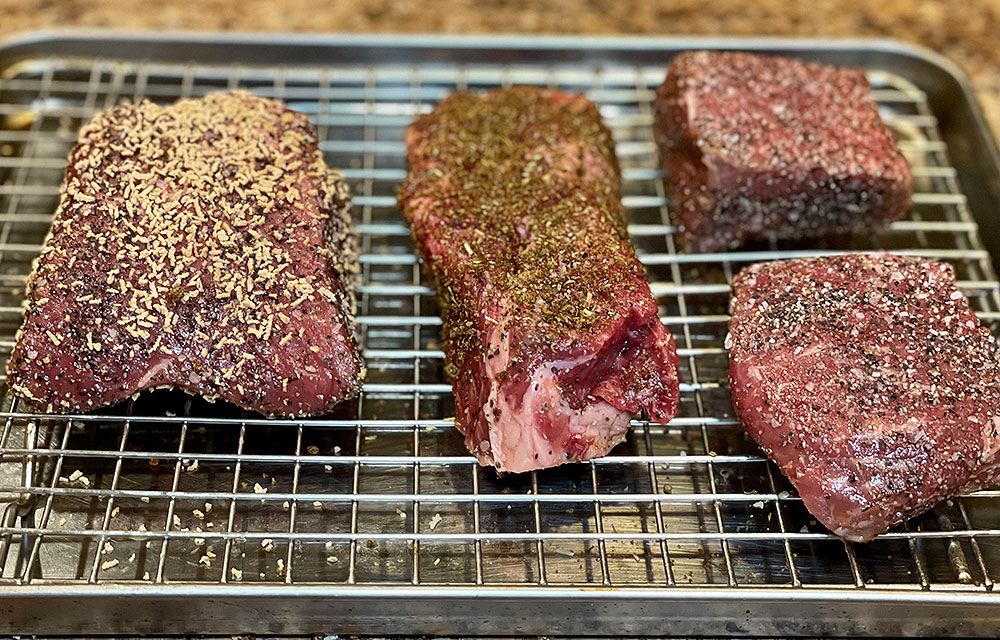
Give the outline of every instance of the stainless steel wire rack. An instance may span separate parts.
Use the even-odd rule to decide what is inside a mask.
[[[972,211],[942,126],[928,93],[927,69],[944,70],[921,54],[884,44],[645,40],[603,40],[586,49],[571,40],[536,39],[316,38],[77,35],[28,39],[0,51],[0,352],[9,353],[18,324],[24,282],[50,224],[67,153],[83,121],[125,99],[163,102],[238,87],[281,99],[313,118],[327,160],[350,180],[363,244],[360,319],[368,376],[360,399],[319,420],[268,420],[175,392],[150,392],[115,408],[73,417],[33,413],[5,394],[0,415],[0,629],[12,632],[111,633],[199,632],[648,633],[991,633],[1000,619],[1000,599],[992,589],[1000,574],[1000,492],[991,489],[951,501],[866,545],[846,544],[815,523],[779,472],[743,433],[729,406],[725,338],[729,281],[747,263],[784,257],[881,248],[950,261],[979,316],[995,329],[1000,321],[1000,285],[977,225],[997,210]],[[477,465],[450,424],[454,410],[439,343],[439,315],[394,199],[405,172],[403,130],[449,91],[539,83],[589,95],[615,134],[631,234],[681,358],[682,395],[678,417],[667,426],[635,420],[627,439],[606,458],[530,474],[501,476]],[[677,246],[658,171],[651,129],[651,100],[672,51],[699,46],[757,48],[865,65],[881,112],[913,167],[917,189],[909,215],[883,231],[807,244],[764,244],[732,253],[684,254]]]

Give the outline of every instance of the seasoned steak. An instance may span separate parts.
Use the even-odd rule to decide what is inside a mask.
[[[956,284],[951,266],[929,260],[874,254],[783,261],[755,265],[743,271],[733,282],[732,316],[729,324],[730,381],[733,400],[744,426],[792,481],[809,512],[828,528],[849,540],[866,541],[943,500],[991,485],[999,479],[1000,380],[997,345],[988,328],[982,327]]]
[[[349,215],[349,194],[340,175],[326,168],[308,119],[276,102],[237,92],[185,100],[164,108],[146,101],[100,114],[82,129],[77,145],[72,150],[53,227],[29,280],[24,320],[8,365],[8,382],[15,393],[46,411],[76,412],[116,403],[144,389],[174,387],[270,415],[320,414],[359,391],[362,363],[354,335],[352,287],[356,272],[356,240]]]
[[[468,448],[483,463],[504,471],[521,472],[604,455],[625,436],[631,418],[644,407],[651,417],[664,423],[675,415],[678,398],[677,357],[673,337],[664,329],[642,268],[627,238],[612,139],[593,104],[583,97],[532,88],[517,88],[476,95],[458,92],[440,103],[431,114],[419,118],[406,132],[409,172],[400,201],[442,306],[444,351],[455,394],[457,427],[464,433]]]
[[[675,57],[655,99],[655,132],[666,189],[672,209],[683,228],[687,251],[712,252],[733,249],[750,240],[793,239],[846,233],[883,225],[898,218],[907,210],[913,189],[912,175],[889,130],[880,118],[864,74],[858,70],[741,53],[697,51]]]

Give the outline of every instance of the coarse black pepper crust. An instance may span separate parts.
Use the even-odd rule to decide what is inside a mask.
[[[418,118],[406,132],[409,172],[399,199],[437,293],[443,316],[443,339],[447,370],[455,388],[456,424],[481,462],[507,471],[523,471],[601,455],[623,438],[630,418],[643,407],[657,420],[666,421],[675,414],[677,399],[677,358],[673,340],[660,321],[646,278],[627,236],[612,137],[594,105],[585,98],[526,86],[480,94],[455,93],[438,104],[432,113]]]
[[[6,372],[10,389],[33,405],[54,412],[80,412],[121,401],[145,389],[173,387],[269,415],[293,416],[325,413],[337,403],[358,394],[363,367],[354,332],[354,288],[357,276],[357,238],[351,222],[349,193],[341,175],[326,168],[308,119],[275,101],[239,92],[182,100],[164,108],[150,102],[122,106],[100,114],[84,127],[71,155],[52,229],[29,278],[23,323]]]
[[[990,486],[1000,477],[1000,363],[995,338],[979,321],[955,283],[954,271],[947,263],[884,254],[857,254],[756,264],[742,271],[733,282],[732,312],[728,338],[731,394],[741,422],[794,484],[807,509],[830,530],[850,540],[865,541],[947,498]]]
[[[656,96],[654,129],[666,188],[672,210],[683,229],[684,249],[693,253],[732,250],[752,240],[796,239],[834,235],[880,227],[904,215],[913,191],[913,177],[887,126],[882,122],[863,71],[746,53],[697,51],[682,53],[673,60]]]

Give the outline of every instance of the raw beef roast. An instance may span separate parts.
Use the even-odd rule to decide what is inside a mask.
[[[631,418],[643,407],[653,419],[665,422],[674,416],[678,399],[677,357],[673,337],[664,329],[641,266],[627,237],[612,139],[593,104],[583,97],[532,88],[517,88],[478,95],[455,93],[410,126],[406,135],[410,171],[401,194],[401,203],[440,299],[447,370],[454,385],[457,427],[465,434],[467,446],[482,464],[515,473],[603,455],[624,438]]]
[[[809,511],[829,529],[850,540],[865,541],[947,497],[963,494],[991,485],[998,479],[1000,387],[997,346],[988,328],[982,327],[956,284],[951,266],[929,260],[874,254],[783,261],[755,265],[743,271],[733,282],[732,316],[729,324],[730,381],[733,400],[744,426],[788,476]]]
[[[220,398],[263,414],[288,415],[320,414],[359,391],[362,363],[353,333],[352,287],[356,271],[356,240],[349,216],[349,195],[340,175],[326,168],[307,118],[272,101],[237,92],[185,100],[164,108],[148,102],[104,112],[84,127],[71,155],[53,228],[29,279],[24,321],[8,365],[8,381],[13,391],[41,409],[62,412],[85,411],[122,400],[146,388],[175,387],[213,399]]]
[[[687,251],[710,252],[734,249],[749,240],[813,237],[875,227],[897,219],[907,210],[914,184],[905,160],[878,113],[862,71],[748,54],[700,51],[681,54],[671,63],[666,80],[657,90],[655,128],[666,190],[683,231]]]

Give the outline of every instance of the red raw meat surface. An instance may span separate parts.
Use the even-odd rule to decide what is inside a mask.
[[[732,398],[743,424],[795,486],[807,509],[830,530],[850,540],[866,541],[907,519],[931,508],[940,500],[992,485],[998,480],[1000,381],[997,345],[989,330],[980,323],[956,285],[952,266],[934,261],[883,254],[858,254],[757,264],[742,271],[733,283],[732,314],[729,327],[730,379]]]
[[[147,102],[102,113],[84,127],[72,151],[53,228],[29,279],[25,317],[6,372],[13,391],[41,409],[60,412],[86,411],[121,401],[144,389],[173,387],[269,415],[319,415],[359,392],[363,365],[354,336],[353,299],[357,245],[349,214],[350,200],[344,180],[324,165],[309,119],[276,102],[237,92],[181,101],[166,108]]]
[[[665,422],[675,415],[678,398],[677,356],[673,337],[664,329],[641,266],[627,237],[612,139],[593,104],[582,97],[529,87],[478,94],[454,94],[409,127],[406,136],[410,172],[399,199],[442,306],[444,350],[455,393],[456,423],[478,461],[502,471],[522,472],[602,456],[625,437],[631,418],[644,408],[654,420]]]

